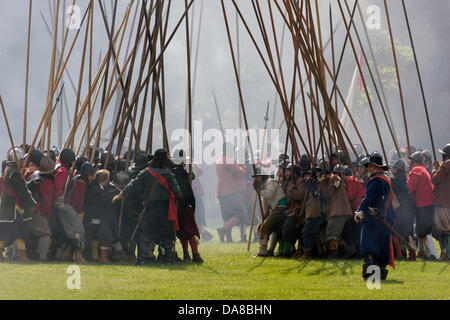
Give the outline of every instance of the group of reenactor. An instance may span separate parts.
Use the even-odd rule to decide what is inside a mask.
[[[173,158],[162,148],[151,155],[142,152],[128,153],[121,157],[91,147],[89,153],[93,162],[82,156],[77,157],[72,149],[59,150],[55,148],[44,153],[26,146],[12,148],[3,162],[0,184],[1,191],[0,216],[0,261],[11,259],[19,262],[40,261],[72,261],[82,264],[93,262],[107,264],[114,260],[141,265],[156,262],[171,264],[179,262],[203,263],[198,251],[200,235],[195,218],[196,203],[192,185],[195,176],[185,170],[186,156],[184,150],[176,150]],[[182,242],[183,259],[179,258],[175,250],[176,238]],[[191,259],[189,245],[193,254]]]
[[[368,278],[367,268],[374,264],[380,267],[382,279],[387,277],[386,265],[393,264],[393,258],[413,260],[417,258],[435,261],[450,261],[450,144],[440,151],[443,162],[432,162],[431,151],[415,151],[409,157],[406,152],[392,155],[391,166],[385,164],[382,156],[377,152],[367,155],[362,154],[354,161],[347,160],[342,150],[312,165],[307,156],[303,155],[298,163],[291,163],[287,155],[280,155],[277,169],[270,163],[259,163],[254,181],[254,188],[262,199],[263,209],[262,220],[258,226],[258,233],[260,245],[257,257],[273,257],[277,244],[279,248],[277,256],[307,260],[315,257],[336,258],[364,258],[363,277]],[[433,243],[433,237],[440,244],[441,253],[439,258]]]

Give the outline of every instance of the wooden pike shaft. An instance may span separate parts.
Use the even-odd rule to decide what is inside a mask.
[[[397,79],[399,90],[400,99],[402,110],[403,118],[405,129],[406,138],[408,149],[408,153],[411,154],[411,147],[410,143],[408,127],[406,113],[402,87],[401,82],[400,73],[395,46],[392,29],[389,11],[386,0],[384,0],[384,3],[389,32],[390,36],[391,44],[393,55],[396,71]]]
[[[6,112],[1,95],[0,96],[0,103],[1,105],[4,118],[8,133],[10,141],[14,156],[17,166],[22,178],[23,178],[23,172],[15,149],[15,145],[13,139],[10,128],[9,123]]]
[[[192,175],[193,146],[192,127],[192,93],[191,70],[191,60],[190,41],[189,18],[189,14],[190,13],[186,12],[186,20],[185,18],[186,26],[186,34],[187,68],[188,93],[188,109],[189,131],[189,147],[190,157],[191,161],[189,161],[189,171]],[[185,7],[187,10],[188,4],[188,0],[185,0]]]
[[[27,134],[27,126],[28,104],[28,97],[29,81],[29,77],[30,55],[31,33],[32,11],[32,0],[30,0],[29,3],[29,9],[28,28],[27,49],[26,73],[25,90],[24,114],[23,133],[23,146],[27,145],[26,144]]]
[[[225,0],[221,0],[221,4],[226,28],[227,32],[229,47],[232,57],[234,70],[238,89],[239,95],[243,116],[245,127],[248,133],[249,129],[247,117],[245,110],[244,102],[241,88],[240,81],[237,70],[237,66],[231,38],[230,30],[226,11],[224,1]],[[251,157],[254,160],[253,150],[250,137],[247,135]],[[258,197],[259,203],[261,208],[263,208],[261,198],[258,193]],[[253,171],[256,176],[256,167],[253,162]],[[262,221],[264,221],[264,216],[262,213]]]
[[[388,115],[386,111],[385,105],[382,99],[377,85],[373,73],[372,69],[370,65],[369,60],[364,49],[360,36],[355,24],[353,24],[353,28],[357,37],[358,42],[362,53],[373,85],[384,116],[390,133],[392,137],[396,149],[399,155],[400,153],[400,147],[399,147],[395,131],[393,127],[393,122],[389,121]],[[346,0],[345,0],[345,4],[349,13],[350,11],[348,5]],[[381,83],[381,87],[383,86]]]
[[[431,124],[427,100],[426,100],[424,88],[417,55],[412,34],[408,15],[406,7],[405,0],[402,0],[402,4],[404,13],[406,20],[408,31],[413,52],[414,56],[415,63],[418,76],[423,101],[425,110],[428,127],[433,153],[434,158],[435,162],[437,160],[436,151]]]
[[[249,27],[239,8],[234,0],[232,0],[233,4],[237,11],[257,51],[275,87],[280,97],[281,97],[285,97],[279,84],[277,80],[270,69],[252,33],[251,32]],[[298,135],[310,158],[312,159],[312,157],[308,150],[301,134],[295,121],[292,122],[294,128]],[[283,110],[286,120],[291,118],[288,108],[286,104],[286,100],[283,98],[282,103]],[[269,54],[269,58],[271,61],[272,66],[274,66],[272,57]],[[277,4],[277,2],[274,3]]]

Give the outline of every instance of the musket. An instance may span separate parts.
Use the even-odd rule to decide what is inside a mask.
[[[390,225],[386,222],[386,220],[379,215],[379,209],[375,208],[369,207],[369,214],[376,220],[380,222],[393,234],[405,245],[407,246],[409,250],[414,251],[415,251],[415,249],[411,247],[411,246],[395,229]]]

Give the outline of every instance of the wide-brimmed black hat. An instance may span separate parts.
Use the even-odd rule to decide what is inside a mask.
[[[371,154],[368,162],[364,164],[367,167],[371,164],[380,168],[384,170],[384,171],[388,171],[389,169],[389,167],[385,164],[383,162],[383,156],[377,152],[375,152]]]

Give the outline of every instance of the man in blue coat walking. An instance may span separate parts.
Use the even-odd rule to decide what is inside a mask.
[[[394,215],[392,205],[393,197],[391,180],[386,173],[389,169],[387,165],[383,164],[383,158],[380,154],[375,152],[371,156],[369,161],[366,165],[370,174],[371,178],[366,190],[365,196],[360,206],[355,214],[355,221],[358,223],[362,222],[360,245],[361,254],[364,260],[363,271],[363,278],[366,279],[372,275],[368,272],[368,268],[373,265],[377,265],[380,269],[381,273],[381,279],[385,280],[388,273],[386,267],[390,262],[390,231],[370,213],[376,211],[379,217],[384,219],[388,224],[392,225],[394,219]]]

